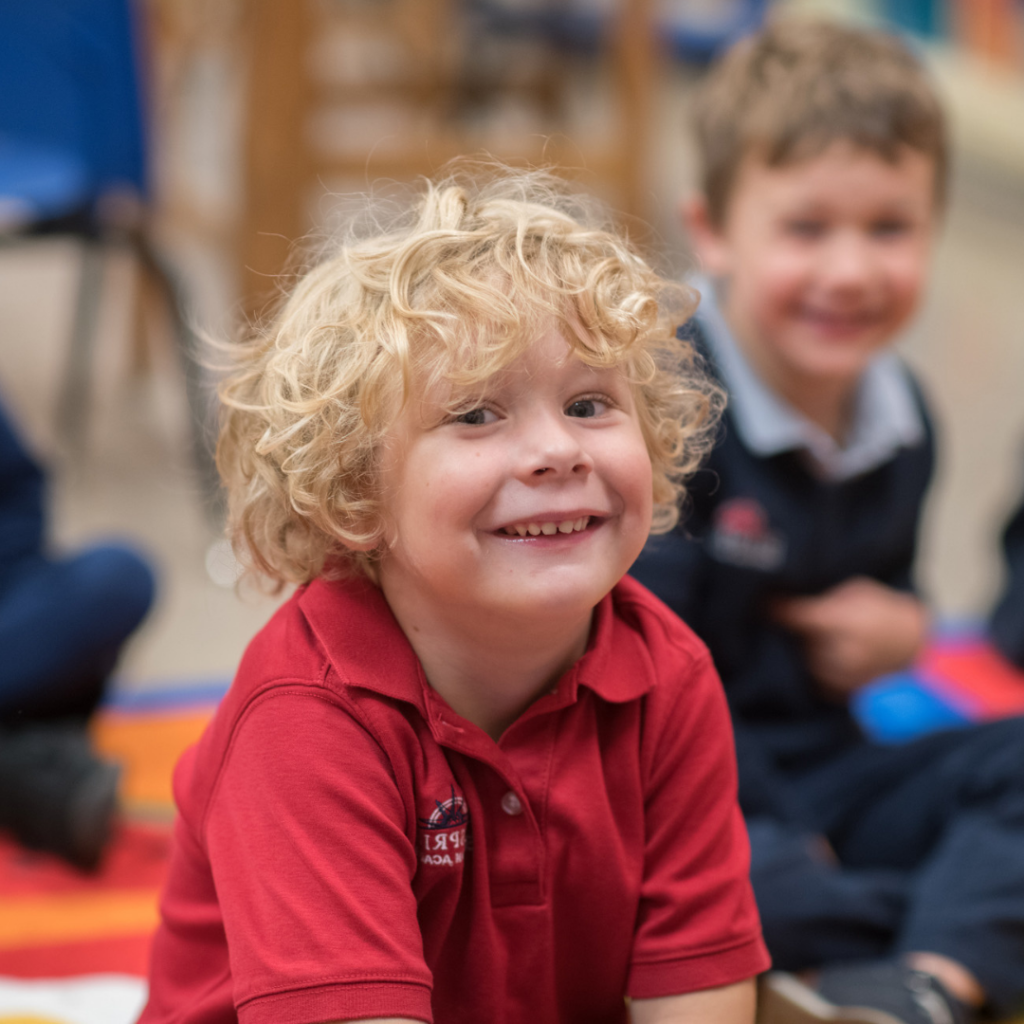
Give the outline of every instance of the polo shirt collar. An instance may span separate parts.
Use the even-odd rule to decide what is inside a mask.
[[[864,372],[857,393],[852,427],[846,445],[839,445],[834,438],[787,403],[762,382],[736,342],[718,304],[714,282],[702,275],[691,282],[701,295],[698,317],[714,362],[729,393],[731,415],[737,431],[745,446],[757,455],[768,456],[795,450],[803,453],[817,476],[837,483],[867,473],[891,460],[900,448],[917,446],[925,437],[925,427],[906,372],[896,354],[888,350],[875,357]]]
[[[428,699],[435,699],[416,655],[394,617],[380,589],[365,577],[332,581],[318,579],[309,584],[299,596],[299,606],[342,681],[412,704],[429,720]],[[653,687],[655,676],[647,646],[613,609],[617,588],[596,606],[590,641],[583,657],[561,678],[554,698],[558,707],[576,700],[578,685],[584,685],[609,702],[622,703],[637,698]]]
[[[383,695],[413,703],[427,717],[425,698],[426,680],[420,662],[394,617],[380,589],[366,577],[361,576],[337,580],[316,579],[308,585],[299,597],[299,606],[343,683],[370,689]]]

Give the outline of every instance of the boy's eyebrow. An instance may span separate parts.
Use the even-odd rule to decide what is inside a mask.
[[[783,216],[788,219],[795,217],[820,216],[830,212],[830,206],[817,199],[805,199],[801,197],[790,210],[784,212]],[[886,213],[895,212],[908,213],[915,212],[916,204],[914,197],[903,196],[899,197],[887,198],[879,202],[877,208]]]

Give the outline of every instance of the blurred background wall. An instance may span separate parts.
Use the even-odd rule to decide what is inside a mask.
[[[694,178],[686,114],[692,89],[715,52],[768,15],[783,12],[870,21],[907,33],[932,65],[951,114],[955,151],[953,195],[924,312],[903,344],[938,409],[943,457],[929,512],[920,574],[941,613],[959,618],[982,614],[999,585],[997,529],[1024,481],[1024,6],[1018,0],[244,0],[137,0],[138,43],[145,93],[150,189],[143,216],[148,240],[179,288],[173,296],[198,332],[224,338],[268,306],[306,251],[320,244],[347,207],[342,195],[429,173],[456,153],[486,151],[504,160],[554,163],[628,215],[625,223],[673,274],[683,275],[696,267],[674,211]],[[130,534],[149,547],[163,574],[160,604],[121,667],[122,686],[144,687],[228,679],[247,639],[274,608],[275,599],[234,595],[235,565],[218,539],[218,510],[194,451],[209,435],[211,371],[188,379],[182,358],[195,347],[167,315],[167,292],[122,232],[104,246],[101,297],[88,365],[76,384],[83,412],[70,429],[60,413],[67,402],[69,343],[78,303],[83,246],[75,238],[39,237],[0,246],[0,389],[35,447],[54,467],[55,535],[58,544],[106,533]]]

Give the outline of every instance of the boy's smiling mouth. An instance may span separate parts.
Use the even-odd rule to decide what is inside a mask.
[[[883,312],[872,309],[837,310],[820,307],[803,306],[798,313],[802,320],[822,329],[843,332],[851,332],[871,328],[884,318]]]
[[[584,531],[594,518],[588,514],[574,518],[562,520],[530,521],[516,523],[499,528],[497,534],[513,537],[522,537],[551,536],[557,534],[568,534]]]

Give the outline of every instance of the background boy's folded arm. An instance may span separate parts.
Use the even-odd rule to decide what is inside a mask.
[[[880,675],[909,667],[927,639],[929,620],[927,608],[914,594],[891,587],[867,577],[853,577],[816,596],[781,598],[774,602],[771,613],[777,621],[803,638],[809,669],[825,689],[839,696],[847,695]]]

